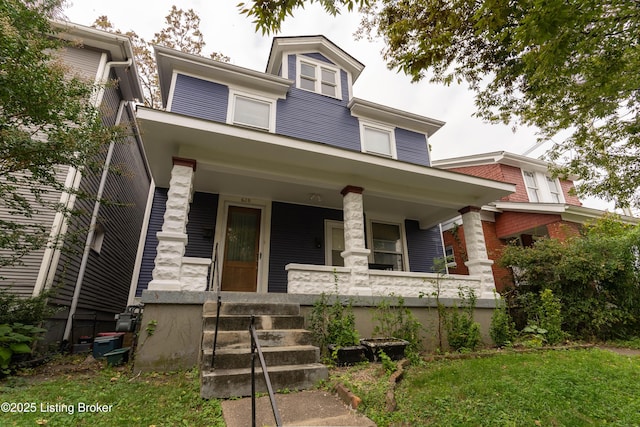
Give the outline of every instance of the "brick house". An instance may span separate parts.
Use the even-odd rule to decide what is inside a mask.
[[[605,212],[595,209],[584,207],[578,197],[572,194],[571,190],[574,186],[572,179],[564,180],[552,177],[548,170],[548,162],[502,151],[501,151],[433,161],[432,166],[452,171],[514,184],[515,192],[478,208],[482,221],[482,228],[489,258],[494,261],[492,267],[496,288],[499,292],[512,284],[512,275],[507,269],[500,267],[494,262],[500,258],[502,248],[509,242],[515,241],[524,246],[529,246],[537,239],[545,237],[559,239],[578,233],[582,224],[602,216]],[[448,272],[452,274],[467,274],[465,244],[465,230],[458,216],[442,224],[446,255],[454,257],[447,265]],[[624,216],[623,220],[635,223],[639,222],[637,218]]]

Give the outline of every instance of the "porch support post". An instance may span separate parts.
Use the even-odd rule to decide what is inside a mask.
[[[347,186],[340,192],[343,196],[344,237],[345,249],[341,254],[344,259],[345,267],[351,268],[351,273],[350,286],[357,288],[370,288],[369,280],[368,257],[371,251],[365,247],[365,230],[363,206],[363,187]]]
[[[468,267],[470,275],[481,277],[481,284],[476,297],[484,299],[494,298],[495,284],[492,270],[493,260],[488,259],[480,212],[480,208],[468,206],[459,211],[462,216],[468,261],[464,263]]]
[[[158,243],[154,269],[152,273],[153,280],[148,285],[148,290],[181,290],[181,277],[182,263],[188,238],[186,232],[190,203],[192,198],[194,173],[196,168],[196,160],[174,157],[162,230],[157,233]]]

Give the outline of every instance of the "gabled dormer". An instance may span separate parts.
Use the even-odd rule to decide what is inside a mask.
[[[352,96],[352,86],[364,68],[364,65],[323,36],[286,37],[276,37],[273,41],[266,69],[266,73],[280,76],[295,81],[295,88],[348,102]]]

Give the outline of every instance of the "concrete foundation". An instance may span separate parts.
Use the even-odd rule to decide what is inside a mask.
[[[203,302],[216,299],[216,294],[211,292],[157,291],[144,291],[142,299],[144,309],[134,367],[134,371],[171,371],[179,369],[190,369],[198,366],[201,350],[201,344],[203,333]],[[405,298],[405,306],[409,308],[425,328],[423,339],[426,351],[434,351],[438,346],[438,316],[434,300],[421,298]],[[297,303],[301,305],[301,312],[306,319],[318,295],[241,293],[223,292],[221,302],[258,302]],[[381,297],[339,297],[342,301],[352,298],[356,320],[356,328],[361,338],[372,337],[374,327],[373,316],[375,308],[382,299]],[[473,318],[480,324],[483,342],[489,345],[491,341],[489,334],[490,324],[496,301],[487,299],[478,299]],[[452,307],[461,301],[448,298],[440,301],[445,307]],[[146,329],[153,329],[153,333],[149,334]],[[149,325],[154,320],[155,328]]]

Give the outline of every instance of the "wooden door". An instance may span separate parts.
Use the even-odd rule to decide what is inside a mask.
[[[257,286],[260,251],[259,247],[260,237],[261,209],[236,206],[229,206],[226,229],[224,256],[221,287],[223,291],[256,292]]]

